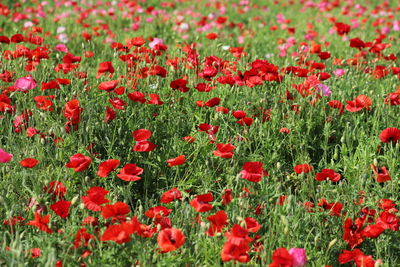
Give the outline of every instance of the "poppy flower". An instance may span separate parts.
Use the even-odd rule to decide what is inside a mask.
[[[28,76],[27,77],[23,77],[19,78],[15,81],[14,87],[17,88],[17,91],[26,92],[33,89],[37,86],[36,82],[32,77]]]
[[[151,131],[150,131],[146,129],[139,129],[132,132],[132,135],[136,142],[137,141],[144,141],[150,138],[152,134]]]
[[[363,109],[370,110],[371,104],[372,106],[372,101],[368,96],[364,95],[359,95],[352,101],[346,101],[347,103],[345,109],[350,112],[355,112],[360,111]]]
[[[307,164],[299,164],[294,167],[294,171],[298,174],[300,174],[304,172],[305,173],[309,173],[313,168],[313,167]]]
[[[182,79],[179,79],[175,80],[170,83],[170,87],[175,90],[178,90],[184,93],[188,92],[189,90],[190,89],[186,86],[188,82],[189,81]]]
[[[37,227],[40,230],[50,234],[53,232],[48,226],[48,225],[50,218],[50,214],[49,214],[45,216],[40,216],[42,215],[38,212],[35,212],[34,216],[34,220],[32,221],[27,222],[26,225],[29,225]]]
[[[233,260],[238,261],[244,263],[250,261],[250,257],[248,253],[250,249],[249,244],[252,240],[248,235],[248,231],[244,228],[237,224],[235,224],[231,229],[231,230],[225,233],[227,240],[221,252],[221,259],[225,262]]]
[[[357,246],[363,242],[365,237],[363,237],[361,228],[363,227],[364,223],[363,221],[358,219],[353,223],[352,219],[351,218],[347,218],[343,226],[343,234],[342,239],[352,248],[356,247]]]
[[[32,258],[38,258],[41,254],[41,249],[39,248],[32,248],[30,249],[29,250],[29,251],[31,255]]]
[[[259,231],[260,228],[261,230],[261,226],[254,218],[250,217],[246,217],[244,220],[246,227],[247,231],[250,232],[255,233]]]
[[[118,84],[118,81],[116,80],[112,80],[110,81],[105,81],[99,84],[98,89],[101,90],[105,91],[110,92],[114,90]]]
[[[116,117],[116,111],[109,107],[106,107],[106,115],[104,121],[105,123],[109,123],[115,119]]]
[[[243,166],[243,170],[240,172],[242,176],[242,178],[252,182],[260,182],[263,176],[268,176],[268,173],[262,168],[263,164],[264,163],[258,162],[246,162]]]
[[[160,248],[163,253],[170,252],[168,251],[173,251],[181,247],[185,242],[186,237],[185,236],[182,232],[181,230],[174,228],[168,228],[160,231],[157,237],[157,241]]]
[[[110,77],[114,74],[114,70],[115,71],[113,67],[112,62],[108,61],[104,62],[99,63],[99,64],[97,72],[96,79],[100,78],[103,75],[105,75],[105,73],[110,73]]]
[[[286,248],[277,248],[273,253],[272,258],[272,262],[269,266],[269,267],[282,266],[288,266],[292,267],[293,265],[293,261],[292,256]]]
[[[43,191],[44,189],[44,193],[48,194],[52,194],[54,199],[55,198],[62,199],[66,193],[67,191],[67,190],[63,183],[59,181],[51,181],[48,185],[44,186]]]
[[[232,145],[228,143],[229,144],[218,143],[220,144],[216,144],[217,148],[217,150],[213,151],[214,155],[218,157],[225,158],[232,158],[234,153],[235,152],[231,152],[235,149],[235,146]]]
[[[109,202],[111,200],[106,199],[105,196],[110,192],[101,187],[91,187],[88,191],[87,189],[87,194],[86,196],[82,196],[82,200],[86,208],[93,211],[101,211],[102,208],[101,205]]]
[[[111,218],[114,220],[112,221],[117,220],[124,221],[126,218],[127,214],[131,211],[129,205],[123,202],[117,202],[114,204],[106,205],[102,207],[101,212],[102,217],[105,219]]]
[[[6,163],[10,161],[11,161],[11,160],[13,156],[12,154],[6,152],[2,149],[0,147],[0,163]]]
[[[198,212],[206,212],[212,209],[213,207],[209,202],[213,201],[213,197],[211,193],[206,193],[208,194],[198,195],[192,200],[191,199],[190,205]]]
[[[79,105],[79,101],[75,99],[72,100],[67,102],[64,107],[63,113],[65,118],[73,125],[75,125],[79,123],[80,121],[80,115],[83,110]]]
[[[56,214],[62,218],[64,218],[68,217],[69,213],[69,209],[71,205],[71,203],[70,201],[60,200],[50,206],[50,209],[54,211]]]
[[[224,227],[228,225],[228,217],[225,211],[224,210],[220,210],[213,215],[207,217],[207,220],[211,222],[209,229],[207,230],[207,234],[210,236],[214,236],[216,232],[217,233],[220,233]]]
[[[289,253],[292,257],[292,267],[302,267],[306,265],[307,261],[307,257],[305,249],[301,248],[291,248],[289,251]]]
[[[70,162],[65,165],[68,168],[73,168],[75,172],[81,172],[87,169],[90,164],[92,160],[91,158],[83,155],[84,154],[77,153],[70,157]]]
[[[120,163],[120,161],[116,159],[110,159],[99,164],[97,175],[102,178],[104,178],[108,176],[110,172],[114,171]]]
[[[153,218],[158,219],[168,216],[172,210],[173,209],[167,209],[166,207],[162,206],[157,206],[151,208],[145,212],[145,216],[149,218]]]
[[[175,158],[168,159],[166,162],[167,162],[169,167],[181,165],[185,163],[186,162],[186,158],[185,155],[181,155]]]
[[[340,180],[341,176],[338,172],[337,174],[333,169],[323,169],[322,171],[316,174],[316,180],[319,181],[324,181],[328,179],[332,181],[333,182],[337,182]]]
[[[157,146],[157,145],[149,141],[145,140],[146,141],[141,141],[137,142],[133,148],[134,151],[139,152],[150,152],[154,150]]]
[[[75,236],[74,243],[73,241],[74,247],[75,249],[79,249],[78,248],[83,246],[87,247],[89,243],[90,240],[95,240],[95,236],[87,232],[87,230],[88,229],[82,228],[78,230]]]
[[[146,42],[142,36],[137,36],[139,37],[135,37],[131,39],[129,43],[133,45],[134,46],[140,47],[141,46]]]
[[[120,171],[118,175],[116,176],[125,181],[136,181],[141,179],[142,178],[138,176],[143,173],[144,170],[136,165],[137,164],[126,164]]]
[[[386,210],[381,213],[380,213],[378,218],[376,220],[376,224],[381,226],[384,229],[390,229],[393,231],[398,231],[399,229],[399,219],[396,214]]]
[[[109,226],[105,231],[101,237],[100,240],[104,242],[105,241],[113,241],[120,244],[123,243],[129,242],[131,240],[130,236],[134,233],[138,232],[140,229],[140,224],[136,217],[133,217],[130,221],[126,222],[122,222],[121,224],[113,225]]]
[[[381,131],[380,136],[379,135],[380,140],[384,143],[388,143],[391,142],[396,143],[399,139],[400,141],[400,129],[393,127],[391,128],[387,128]]]
[[[39,161],[33,158],[26,158],[24,159],[19,162],[22,167],[28,168],[32,168],[36,166],[39,162]]]
[[[182,194],[177,188],[173,188],[169,190],[162,195],[160,203],[169,203],[175,200],[181,200],[182,198]]]
[[[382,182],[390,181],[391,179],[390,175],[386,167],[381,167],[379,168],[373,164],[372,163],[371,167],[373,171],[374,175],[374,179],[379,183],[384,183]]]
[[[230,189],[225,189],[225,191],[223,195],[222,196],[222,204],[225,205],[229,204],[232,200],[233,199],[232,194],[232,190]]]

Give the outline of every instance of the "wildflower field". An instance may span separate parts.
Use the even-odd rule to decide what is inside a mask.
[[[393,267],[400,266],[399,202],[400,160],[400,2],[371,0],[119,0],[53,0],[2,0],[0,4],[0,266],[259,266],[282,267],[322,266]]]

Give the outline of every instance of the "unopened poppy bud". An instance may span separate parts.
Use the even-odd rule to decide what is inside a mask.
[[[340,140],[341,143],[344,143],[345,141],[345,137],[343,135]]]
[[[45,138],[41,138],[40,140],[42,145],[46,144],[45,143]]]
[[[376,166],[378,166],[378,162],[376,158],[373,160],[373,164]]]
[[[90,177],[89,176],[85,176],[84,180],[85,178],[85,182],[87,182],[87,184],[90,180]]]
[[[379,259],[375,261],[374,267],[378,267],[382,265],[383,265],[383,263],[381,259]]]
[[[289,231],[289,227],[287,225],[284,229],[284,234],[287,235],[288,235]]]
[[[77,196],[73,197],[71,201],[71,205],[74,205],[77,201],[79,198],[78,194]]]
[[[277,162],[276,167],[278,170],[280,169],[282,165],[281,164],[280,162]]]
[[[207,230],[208,228],[208,227],[207,223],[206,223],[202,221],[200,224],[200,226],[202,230],[202,232]]]
[[[157,224],[157,232],[158,232],[162,229],[162,225],[161,224]]]
[[[338,159],[338,154],[339,156],[338,150],[339,149],[335,148],[334,155],[333,154],[333,159],[336,160]]]
[[[288,226],[289,226],[289,224],[287,218],[285,216],[281,215],[281,221],[283,225]]]
[[[329,242],[327,250],[328,250],[336,244],[337,240],[336,238],[334,239]]]
[[[138,213],[141,214],[143,213],[143,206],[140,204],[138,208]]]
[[[85,209],[85,207],[84,203],[80,203],[79,208],[81,209]]]

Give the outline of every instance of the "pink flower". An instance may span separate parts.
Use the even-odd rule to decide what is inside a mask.
[[[10,161],[11,161],[12,157],[13,157],[13,155],[6,152],[4,150],[0,149],[0,163],[6,163]]]
[[[20,91],[25,92],[29,90],[34,89],[36,86],[36,82],[32,77],[28,76],[26,77],[22,77],[17,79],[15,82],[14,86],[19,90],[16,91]]]
[[[54,50],[61,52],[67,53],[69,52],[68,47],[64,44],[57,44],[54,48]]]
[[[149,47],[153,49],[154,49],[155,46],[159,44],[163,44],[163,40],[159,38],[154,38],[152,42],[149,43]]]
[[[336,77],[340,77],[344,75],[345,74],[345,70],[341,69],[335,69],[337,70],[333,71],[333,73]]]
[[[292,257],[292,267],[301,267],[306,265],[307,261],[307,257],[305,249],[301,248],[291,248],[289,251],[289,253]]]

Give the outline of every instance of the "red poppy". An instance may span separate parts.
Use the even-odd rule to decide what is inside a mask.
[[[385,211],[382,212],[376,220],[376,224],[381,226],[384,229],[390,229],[393,231],[398,231],[399,229],[399,218],[393,213],[385,210]]]
[[[362,228],[364,224],[364,220],[357,219],[354,224],[351,218],[347,218],[343,226],[343,235],[342,239],[352,248],[356,247],[364,241],[364,237],[363,237],[361,228]]]
[[[53,106],[53,102],[50,100],[54,99],[55,96],[53,95],[51,96],[36,96],[32,99],[34,99],[36,103],[36,107],[41,110],[48,111],[52,111],[54,110]]]
[[[117,220],[124,221],[125,221],[127,214],[131,211],[129,205],[123,202],[117,202],[114,204],[106,205],[102,207],[101,212],[102,215],[104,219],[112,218],[113,221]]]
[[[112,76],[114,72],[114,68],[113,67],[112,62],[108,61],[104,62],[99,63],[98,69],[96,77],[98,80],[98,78],[106,73],[110,73],[110,77]]]
[[[206,36],[207,39],[214,40],[218,38],[218,34],[216,33],[208,33]]]
[[[372,163],[371,167],[373,171],[374,175],[374,179],[379,183],[384,183],[382,182],[390,181],[391,179],[390,175],[386,167],[381,167],[379,168],[373,164]]]
[[[387,128],[383,130],[382,131],[380,134],[380,139],[383,143],[387,143],[391,142],[395,143],[400,140],[400,129],[393,127],[391,128]]]
[[[48,225],[50,218],[50,214],[47,215],[42,217],[40,213],[39,212],[35,212],[33,221],[29,221],[26,225],[31,225],[36,227],[40,230],[49,233],[49,234],[53,232],[48,226]]]
[[[250,232],[255,233],[259,231],[260,228],[261,230],[261,226],[254,218],[250,217],[246,217],[244,220],[244,223],[245,221],[247,231]]]
[[[230,231],[225,233],[227,240],[221,252],[221,259],[225,262],[233,260],[238,261],[244,263],[250,261],[250,257],[248,253],[250,249],[249,244],[252,240],[248,235],[248,231],[244,228],[237,224],[235,224]]]
[[[347,24],[341,22],[337,22],[336,24],[335,22],[335,27],[338,34],[338,35],[342,36],[349,33],[351,29],[351,26]]]
[[[329,203],[325,200],[327,199],[322,198],[318,204],[318,206],[322,207],[324,209],[329,211],[329,213],[328,214],[332,216],[341,216],[342,214],[343,204],[339,202],[335,202]]]
[[[106,107],[106,116],[104,120],[105,123],[108,123],[112,121],[116,118],[116,111],[109,107]]]
[[[110,201],[104,197],[110,192],[101,187],[91,187],[88,191],[87,189],[87,194],[86,196],[82,196],[82,200],[86,208],[93,211],[101,211],[102,208],[101,205],[109,202]]]
[[[138,176],[142,174],[144,170],[136,165],[137,164],[127,164],[119,171],[121,172],[116,176],[125,181],[136,181],[141,179],[142,178]]]
[[[41,249],[39,248],[32,248],[30,249],[29,250],[30,254],[31,252],[31,257],[34,258],[36,258],[40,256],[41,254]]]
[[[181,200],[182,198],[182,194],[177,188],[173,188],[169,190],[162,195],[160,203],[169,203],[175,200]]]
[[[363,109],[370,110],[371,104],[372,106],[372,101],[368,96],[364,95],[359,95],[352,101],[346,101],[347,103],[346,107],[345,107],[347,111],[351,112],[355,112],[359,111]]]
[[[136,92],[129,93],[128,96],[129,99],[136,102],[144,104],[142,103],[146,102],[145,95],[145,94],[141,92],[135,91]]]
[[[189,88],[185,85],[187,85],[188,81],[183,79],[178,79],[176,80],[175,80],[170,83],[170,87],[175,90],[178,90],[184,93],[189,91]]]
[[[139,129],[132,132],[132,135],[135,140],[136,141],[141,142],[139,141],[144,141],[150,138],[152,134],[151,131],[150,131],[146,129]]]
[[[82,246],[83,246],[87,247],[90,240],[95,240],[95,236],[91,234],[87,233],[87,229],[83,228],[81,228],[77,231],[73,244],[74,244],[74,248],[77,249]]]
[[[160,246],[161,251],[164,253],[175,250],[182,246],[185,242],[185,236],[182,232],[181,230],[174,228],[168,228],[160,231],[157,237],[157,241],[159,246]]]
[[[28,168],[32,168],[36,166],[39,162],[39,161],[33,158],[26,158],[24,159],[19,162],[22,167]]]
[[[263,176],[268,176],[268,174],[263,168],[263,163],[259,162],[246,162],[243,166],[243,170],[240,172],[242,176],[242,178],[252,182],[260,182]]]
[[[153,218],[158,219],[168,216],[172,210],[167,208],[163,206],[157,206],[151,208],[145,212],[145,216],[149,218]]]
[[[116,159],[110,159],[99,164],[97,175],[102,178],[104,178],[108,176],[110,172],[114,171],[120,163],[120,161]]]
[[[292,256],[286,248],[278,248],[273,252],[272,259],[272,263],[268,266],[271,267],[276,267],[280,266],[285,267],[291,267],[293,263],[293,259]]]
[[[51,194],[52,194],[54,198],[62,199],[66,193],[67,190],[63,183],[59,181],[51,181],[48,186],[44,186],[44,193]]]
[[[208,194],[198,195],[192,200],[191,199],[190,205],[198,212],[206,212],[212,209],[213,207],[209,202],[213,201],[213,197],[211,193],[206,193]]]
[[[69,209],[71,205],[71,203],[70,201],[60,200],[50,206],[50,209],[54,211],[56,214],[62,218],[64,218],[68,217],[69,213]]]
[[[234,153],[235,152],[231,152],[235,149],[235,146],[234,146],[229,143],[228,144],[218,143],[220,144],[216,144],[218,150],[213,151],[214,155],[218,157],[225,158],[232,158]]]
[[[304,172],[305,173],[309,173],[313,168],[313,167],[307,164],[299,164],[294,167],[294,171],[298,174],[300,174]]]
[[[65,165],[68,168],[73,168],[75,172],[81,172],[87,169],[90,164],[92,160],[91,158],[83,155],[84,154],[77,153],[70,157],[70,162]]]
[[[185,155],[181,155],[175,158],[169,159],[165,162],[167,162],[169,167],[181,165],[185,163],[186,162],[186,158]]]
[[[223,195],[222,196],[222,204],[225,205],[229,204],[232,200],[233,196],[232,198],[232,190],[230,189],[226,189]]]
[[[144,38],[141,36],[137,36],[139,37],[135,37],[131,39],[128,45],[129,48],[130,44],[134,46],[140,47],[141,46],[146,42]]]
[[[139,231],[140,229],[140,224],[136,217],[133,217],[130,221],[126,222],[122,222],[121,224],[116,225],[112,225],[107,228],[103,234],[100,239],[102,241],[113,241],[120,244],[128,242],[132,239],[131,238],[130,236],[134,233]]]
[[[157,146],[157,145],[149,141],[145,140],[146,141],[141,141],[137,142],[133,148],[134,151],[139,152],[150,152],[154,150]]]
[[[341,175],[338,173],[337,173],[332,169],[323,169],[322,171],[316,174],[316,180],[319,181],[324,181],[328,179],[332,181],[333,182],[337,182],[341,179]]]
[[[66,103],[64,107],[63,113],[65,118],[68,119],[71,124],[74,125],[78,124],[80,121],[80,113],[84,110],[80,107],[79,106],[79,101],[75,99]]]
[[[113,91],[116,87],[118,85],[118,81],[116,80],[113,80],[109,81],[105,81],[99,84],[98,88],[99,90],[103,90],[109,92]]]
[[[207,233],[210,236],[214,236],[216,232],[217,233],[220,233],[224,227],[228,225],[228,217],[225,211],[221,210],[219,211],[213,215],[207,217],[207,220],[211,223]]]

